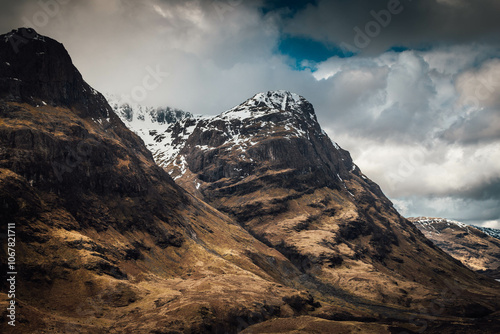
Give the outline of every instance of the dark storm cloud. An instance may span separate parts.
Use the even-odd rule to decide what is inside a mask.
[[[464,192],[464,197],[479,200],[488,200],[492,199],[500,202],[500,177],[489,180],[479,184],[472,188]],[[478,171],[479,173],[482,171]],[[500,205],[499,208],[500,211]]]
[[[302,36],[308,36],[314,39],[337,45],[344,44],[356,47],[358,51],[367,53],[382,52],[394,46],[416,48],[425,48],[446,43],[461,43],[476,42],[481,40],[499,42],[496,38],[500,30],[500,3],[495,0],[378,0],[340,1],[320,0],[317,5],[310,5],[285,23],[285,31]]]

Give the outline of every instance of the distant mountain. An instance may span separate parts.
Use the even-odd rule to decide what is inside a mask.
[[[487,229],[469,225],[457,221],[440,218],[417,217],[415,218],[408,218],[422,233],[439,247],[471,269],[488,275],[494,278],[500,279],[500,241],[497,237],[500,235],[500,231],[495,229]]]

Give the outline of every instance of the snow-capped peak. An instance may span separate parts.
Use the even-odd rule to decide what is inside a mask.
[[[172,144],[170,125],[178,123],[181,127],[185,128],[184,135],[181,139],[185,140],[194,128],[194,116],[190,113],[182,110],[169,107],[158,107],[144,106],[111,94],[104,95],[111,107],[129,129],[141,137],[148,148],[153,154],[157,163],[161,164],[178,153],[180,147]]]
[[[239,119],[256,118],[265,115],[280,112],[294,112],[305,113],[313,120],[315,120],[315,116],[311,105],[303,96],[283,90],[277,90],[275,91],[262,92],[255,95],[241,104],[232,108],[222,113],[220,117],[224,119]]]
[[[435,227],[441,224],[445,224],[448,226],[461,229],[467,231],[469,234],[469,228],[476,229],[494,238],[500,239],[500,230],[498,229],[488,228],[474,225],[470,225],[457,221],[449,219],[443,218],[415,217],[417,218],[409,217],[408,219],[414,224],[418,227],[426,230],[432,232],[439,234]]]
[[[181,119],[188,118],[192,118],[192,114],[179,109],[168,107],[154,107],[141,105],[137,103],[127,101],[127,99],[121,98],[115,95],[109,94],[105,94],[105,97],[112,108],[115,112],[130,129],[136,131],[137,127],[150,129],[162,130],[168,123],[173,123]]]
[[[291,108],[297,107],[304,102],[306,102],[305,98],[302,97],[297,94],[282,90],[275,91],[271,91],[259,93],[254,96],[243,104],[248,104],[249,106],[264,107],[274,109],[287,110],[287,106]]]

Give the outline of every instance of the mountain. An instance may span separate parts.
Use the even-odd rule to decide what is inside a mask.
[[[430,242],[408,221],[397,212],[378,186],[365,175],[353,162],[349,153],[330,140],[317,121],[313,106],[304,97],[285,91],[271,91],[258,94],[239,105],[214,117],[188,119],[170,125],[162,134],[167,138],[163,164],[177,183],[199,198],[232,217],[256,238],[281,252],[304,273],[302,281],[318,293],[317,298],[344,295],[348,301],[360,298],[365,302],[378,303],[395,307],[414,307],[431,296],[436,299],[451,280],[460,285],[466,292],[461,298],[472,300],[483,294],[480,279]],[[462,303],[454,300],[455,307]]]
[[[184,118],[191,118],[193,115],[180,109],[168,107],[159,107],[155,108],[141,105],[137,103],[127,102],[116,96],[108,94],[106,95],[106,99],[113,110],[128,127],[132,128],[132,130],[140,128],[148,128],[161,127],[167,124],[173,123]]]
[[[0,36],[0,215],[2,237],[11,236],[0,251],[2,273],[16,271],[0,283],[1,333],[185,333],[288,332],[362,331],[373,333],[408,332],[464,332],[476,327],[483,333],[498,333],[499,284],[470,271],[429,242],[411,223],[399,216],[381,190],[354,165],[348,153],[329,140],[319,126],[311,104],[298,95],[282,91],[261,94],[216,117],[182,118],[158,134],[163,140],[166,167],[158,166],[141,138],[128,129],[102,95],[86,84],[61,43],[24,28]]]
[[[414,218],[408,218],[422,233],[436,245],[471,269],[478,272],[486,274],[494,278],[500,279],[500,240],[491,235],[500,235],[500,230],[480,228],[452,220],[440,218],[418,217]],[[492,234],[486,234],[483,230],[487,231]]]

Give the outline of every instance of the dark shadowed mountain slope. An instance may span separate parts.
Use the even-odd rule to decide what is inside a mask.
[[[68,107],[74,107],[79,116],[99,118],[104,117],[109,117],[106,100],[83,80],[82,76],[74,66],[69,55],[62,44],[48,37],[39,35],[32,29],[22,28],[3,35],[0,41],[0,56],[2,60],[0,67],[2,75],[0,79],[0,96],[4,101],[21,102],[28,102],[34,105],[54,105]]]

